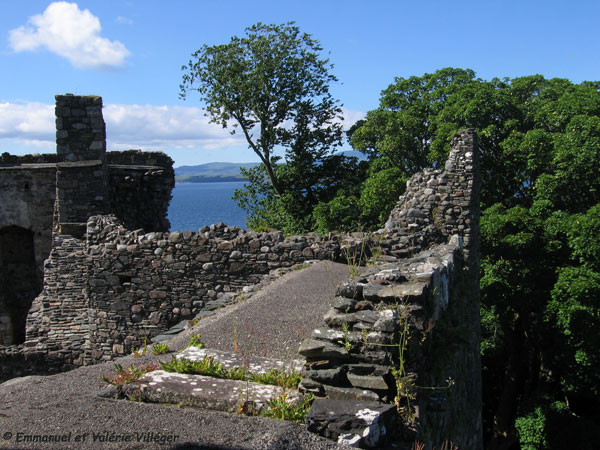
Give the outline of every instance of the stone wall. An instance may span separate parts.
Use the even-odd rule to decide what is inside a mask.
[[[42,288],[43,276],[43,264],[50,251],[55,191],[55,168],[53,164],[43,163],[44,159],[36,157],[14,157],[4,154],[0,163],[0,345],[23,343],[26,315],[32,301]]]
[[[108,213],[108,174],[106,166],[106,147],[105,126],[102,114],[102,98],[95,96],[76,96],[69,94],[56,96],[56,114],[57,170],[56,179],[58,224],[59,232],[81,236],[84,232],[85,223],[90,214],[101,214]]]
[[[474,130],[470,129],[457,134],[451,142],[451,150],[444,169],[427,169],[412,176],[407,183],[407,190],[400,198],[396,206],[391,213],[381,233],[385,235],[384,244],[393,256],[404,257],[414,254],[432,244],[447,241],[452,235],[459,234],[464,237],[466,255],[474,248],[473,264],[478,265],[479,243],[479,183],[475,178],[479,172],[479,163],[477,151],[478,145]]]
[[[54,246],[63,241],[59,234],[83,238],[88,217],[93,214],[113,213],[131,229],[143,229],[149,231],[166,231],[170,228],[166,216],[174,180],[172,161],[167,155],[157,152],[126,151],[106,153],[105,127],[102,115],[102,98],[94,96],[80,96],[56,95],[57,154],[15,156],[4,152],[0,157],[0,345],[23,343],[25,336],[26,317],[34,299],[42,290],[44,263],[53,245],[52,229],[56,231]]]
[[[324,326],[314,331],[311,338],[303,343],[299,352],[307,358],[306,375],[301,384],[304,391],[334,399],[395,402],[401,414],[402,428],[397,434],[395,443],[409,446],[416,440],[424,442],[427,448],[440,448],[445,441],[452,441],[460,448],[478,449],[482,447],[481,410],[481,377],[479,355],[479,191],[477,142],[473,130],[467,130],[455,136],[445,170],[427,170],[412,177],[384,229],[379,231],[373,241],[387,255],[374,262],[362,275],[339,286],[330,310],[324,317]],[[320,429],[329,437],[339,438],[325,427]]]
[[[311,259],[335,259],[340,257],[339,242],[323,239],[315,234],[285,238],[281,232],[257,233],[219,224],[205,227],[198,232],[149,233],[128,230],[119,223],[114,216],[93,216],[87,223],[87,240],[65,240],[58,242],[47,264],[45,290],[35,302],[44,306],[56,302],[56,309],[32,308],[28,325],[28,344],[35,344],[38,351],[52,351],[48,344],[52,341],[54,347],[71,348],[71,342],[80,331],[87,336],[81,341],[90,343],[85,361],[77,359],[80,353],[74,352],[65,359],[76,364],[108,359],[128,353],[180,321],[192,318],[208,304],[224,294],[240,292],[243,287],[259,283],[264,275],[277,268],[286,267]],[[60,320],[66,304],[73,316],[77,310],[87,317],[82,321],[66,323]],[[55,290],[51,280],[69,279],[74,289],[66,289],[59,284]],[[74,271],[74,266],[87,268],[84,272]],[[64,249],[67,244],[73,246],[68,250]],[[39,330],[34,337],[33,330]]]
[[[171,226],[167,218],[167,213],[174,181],[173,161],[165,154],[158,152],[142,152],[138,150],[131,150],[122,152],[108,152],[107,157],[109,168],[109,199],[111,210],[126,227],[133,230],[141,228],[147,231],[168,231]]]

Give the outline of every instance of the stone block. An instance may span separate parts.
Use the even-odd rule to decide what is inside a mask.
[[[366,389],[373,390],[380,390],[385,391],[390,387],[383,376],[359,375],[348,373],[347,377],[353,387]]]
[[[330,439],[336,440],[338,443],[361,448],[380,448],[384,446],[386,438],[389,434],[397,418],[395,406],[381,403],[350,400],[315,399],[306,421],[308,430]]]

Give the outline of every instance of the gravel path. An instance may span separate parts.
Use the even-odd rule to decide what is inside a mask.
[[[338,284],[349,277],[348,266],[328,261],[321,261],[307,268],[286,275],[274,281],[247,300],[226,308],[215,316],[206,318],[193,328],[200,333],[202,342],[208,347],[228,351],[236,351],[249,355],[278,358],[288,360],[298,357],[297,352],[300,343],[311,335],[313,329],[323,324],[323,316],[329,308]]]
[[[308,449],[312,450],[342,448],[335,443],[307,432],[303,425],[263,418],[111,399],[100,397],[107,386],[100,377],[114,375],[114,362],[108,362],[52,376],[16,378],[0,385],[0,449],[45,449],[49,448],[72,449],[220,449]],[[335,284],[348,277],[347,266],[323,261],[306,269],[290,273],[268,285],[245,302],[226,308],[167,342],[173,352],[185,348],[191,335],[201,332],[208,347],[233,349],[232,329],[233,317],[237,317],[239,342],[247,346],[256,354],[265,354],[282,358],[295,356],[295,351],[304,336],[308,336],[314,327],[319,325],[333,295]],[[172,353],[158,357],[150,355],[140,358],[126,357],[116,360],[125,368],[134,363],[138,368],[157,360],[170,360]],[[50,439],[64,439],[57,443],[46,443]],[[244,341],[242,337],[246,331],[250,338]],[[275,343],[268,336],[275,336]]]

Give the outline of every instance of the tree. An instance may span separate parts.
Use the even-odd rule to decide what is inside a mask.
[[[480,80],[469,70],[448,68],[419,77],[399,78],[383,92],[379,108],[368,113],[364,121],[351,128],[351,144],[368,155],[372,164],[396,169],[408,176],[427,165],[443,166],[453,134],[464,127],[476,127],[479,136],[481,169],[482,357],[484,393],[484,422],[487,450],[596,448],[600,435],[600,361],[597,350],[600,339],[600,187],[600,82],[573,83],[563,79],[547,80],[540,75],[508,79]],[[372,202],[385,204],[385,197]]]
[[[181,97],[185,99],[189,91],[197,91],[206,106],[207,114],[212,122],[220,124],[225,128],[232,127],[231,133],[241,130],[249,146],[260,159],[275,194],[279,196],[287,194],[276,168],[279,158],[273,155],[277,146],[284,147],[288,156],[304,159],[306,155],[317,161],[329,154],[332,148],[341,143],[342,131],[341,122],[341,107],[329,92],[329,85],[338,79],[328,71],[333,68],[328,59],[323,59],[318,55],[322,50],[319,42],[306,33],[302,34],[293,22],[280,25],[266,25],[259,23],[246,29],[246,36],[241,38],[234,36],[228,44],[211,46],[205,45],[193,54],[188,64],[181,67],[185,72],[181,87]]]

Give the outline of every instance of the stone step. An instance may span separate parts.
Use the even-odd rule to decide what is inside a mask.
[[[172,373],[161,370],[157,370],[145,374],[137,380],[123,387],[123,393],[132,399],[156,403],[164,403],[196,407],[206,409],[230,412],[246,411],[251,408],[256,411],[262,410],[270,399],[284,399],[289,404],[295,404],[300,401],[301,397],[297,390],[285,389],[280,387],[251,382],[213,378],[207,376]]]
[[[257,374],[263,374],[273,369],[286,373],[291,373],[292,371],[301,372],[305,361],[293,359],[295,360],[284,361],[276,359],[254,356],[247,356],[241,353],[237,353],[211,349],[207,349],[195,347],[188,347],[176,355],[177,358],[182,358],[194,361],[201,361],[206,356],[214,358],[215,362],[221,363],[226,370],[242,367],[248,371]]]

